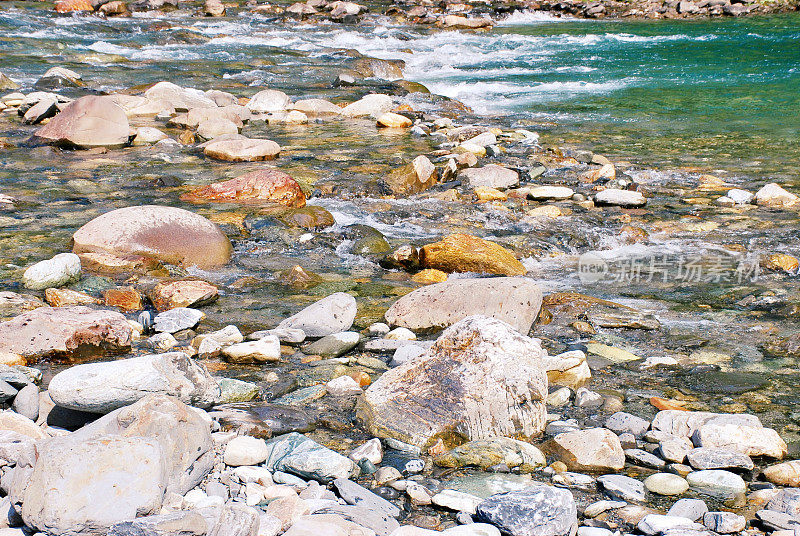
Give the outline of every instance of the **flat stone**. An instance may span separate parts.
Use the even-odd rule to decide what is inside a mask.
[[[178,281],[160,282],[147,294],[151,301],[158,311],[164,311],[176,308],[187,308],[209,304],[218,298],[219,292],[216,286],[201,280],[180,280]]]
[[[70,103],[44,126],[37,130],[34,134],[34,138],[47,143],[83,149],[95,147],[120,147],[128,143],[130,134],[130,126],[125,112],[112,97],[104,96],[84,96]]]
[[[746,528],[746,520],[743,516],[730,512],[706,512],[703,517],[703,523],[708,529],[720,534],[729,534],[741,532]]]
[[[454,490],[447,489],[435,494],[431,497],[432,504],[458,512],[465,512],[472,515],[476,514],[478,505],[483,499],[474,495]]]
[[[208,525],[203,516],[196,512],[190,511],[179,511],[162,514],[140,517],[131,521],[127,521],[113,525],[108,529],[108,536],[204,536],[208,531]]]
[[[544,485],[535,485],[523,490],[503,493],[491,496],[480,503],[477,508],[477,518],[498,527],[504,532],[513,536],[566,536],[577,521],[577,510],[572,494],[568,491]]]
[[[653,536],[664,533],[671,529],[703,529],[703,526],[692,522],[686,518],[655,514],[648,514],[637,524],[637,528],[646,535]]]
[[[571,198],[574,194],[574,190],[570,188],[561,186],[531,186],[524,188],[524,189],[529,199],[540,201],[549,200],[565,200]]]
[[[515,435],[533,437],[541,433],[545,424],[546,373],[540,363],[544,352],[536,341],[521,335],[505,322],[480,316],[472,316],[459,321],[444,332],[426,355],[386,372],[365,391],[357,404],[357,415],[375,437],[389,437],[421,447],[441,434],[457,432],[469,440]],[[508,400],[516,400],[512,406]]]
[[[234,438],[226,444],[224,455],[224,461],[226,465],[236,467],[257,465],[263,462],[267,459],[269,452],[264,440],[249,436],[239,436]]]
[[[271,140],[252,138],[238,138],[236,139],[228,139],[212,140],[204,147],[203,151],[206,156],[214,159],[232,162],[258,161],[275,159],[280,154],[281,148],[277,143]]]
[[[800,487],[800,460],[794,460],[767,467],[763,472],[768,481],[778,485]]]
[[[519,184],[519,174],[515,171],[496,164],[491,164],[481,167],[467,168],[459,172],[458,177],[462,182],[466,181],[467,185],[471,188],[482,187],[488,187],[502,190],[515,187]]]
[[[274,203],[289,207],[299,208],[305,206],[306,198],[299,184],[288,174],[280,170],[267,168],[253,171],[229,180],[214,183],[197,188],[188,193],[181,196],[182,200],[198,203],[212,201],[228,203],[241,203],[251,205]]]
[[[157,332],[175,333],[184,330],[193,328],[206,316],[203,312],[198,310],[185,307],[178,307],[160,313],[155,316],[153,329]]]
[[[689,489],[689,485],[687,481],[678,475],[670,473],[657,473],[648,477],[644,482],[645,486],[650,492],[662,495],[679,495],[685,492]]]
[[[796,489],[782,489],[770,499],[767,505],[767,509],[787,514],[800,519],[800,490]]]
[[[691,437],[696,446],[720,450],[730,450],[742,453],[748,456],[765,456],[780,459],[787,455],[788,448],[785,442],[775,430],[769,428],[745,426],[733,423],[706,423],[699,427]]]
[[[363,507],[363,508],[396,518],[400,516],[401,511],[398,507],[356,483],[348,479],[339,478],[333,481],[333,484],[341,498],[348,504]]]
[[[344,107],[341,111],[342,115],[348,117],[360,117],[369,115],[376,117],[391,110],[394,105],[391,97],[387,95],[377,94],[369,94],[359,100]]]
[[[379,438],[373,438],[352,450],[348,457],[355,462],[365,459],[376,465],[380,464],[383,458],[383,450],[381,442]]]
[[[527,335],[533,323],[538,316],[542,300],[542,294],[539,286],[526,278],[498,277],[499,278],[455,279],[423,287],[405,295],[393,304],[385,314],[386,319],[389,324],[408,328],[414,331],[448,327],[468,316],[477,315],[488,316],[508,323],[521,333]]]
[[[471,441],[458,446],[446,453],[435,458],[434,462],[437,466],[454,468],[471,466],[478,467],[484,470],[492,466],[503,464],[510,468],[518,468],[522,472],[531,472],[538,468],[546,465],[545,455],[535,446],[525,442],[509,438],[492,438]]]
[[[182,352],[149,355],[115,361],[84,364],[71,367],[55,375],[50,382],[49,393],[54,402],[60,406],[75,410],[96,413],[106,413],[135,402],[150,394],[164,394],[176,397],[185,403],[201,407],[209,407],[217,401],[220,395],[219,386],[203,366],[195,362]]]
[[[676,501],[668,512],[669,516],[683,517],[695,522],[701,519],[708,510],[706,503],[702,499],[687,498]]]
[[[702,470],[707,469],[735,469],[752,470],[754,466],[752,459],[748,456],[737,451],[723,449],[707,448],[696,448],[687,453],[688,462],[693,468]]]
[[[610,188],[597,193],[595,196],[595,203],[598,205],[606,205],[628,207],[640,207],[646,205],[647,201],[642,193],[635,191],[616,189]]]
[[[291,433],[267,440],[267,445],[270,450],[265,466],[273,470],[285,471],[303,477],[325,482],[341,478],[348,479],[354,469],[354,463],[347,458],[333,451],[298,433]]]
[[[746,414],[720,414],[708,412],[699,412],[676,410],[664,410],[658,412],[652,422],[652,430],[657,431],[662,431],[675,436],[690,438],[702,426],[706,424],[732,424],[756,428],[763,428],[757,416]]]
[[[570,470],[596,472],[603,472],[618,471],[624,468],[625,462],[625,456],[617,436],[609,430],[600,428],[576,431],[559,434],[545,445],[545,449],[567,465]]]
[[[259,363],[280,361],[281,357],[280,342],[274,335],[270,335],[256,341],[242,342],[228,346],[222,349],[222,353],[228,361],[235,363]]]
[[[352,325],[357,312],[356,301],[351,295],[339,292],[328,296],[305,308],[299,312],[284,320],[278,325],[277,329],[300,329],[309,337],[322,337],[336,333],[347,331]]]
[[[608,429],[617,434],[627,433],[631,433],[638,439],[643,437],[650,427],[650,422],[632,414],[623,412],[617,412],[608,417],[604,425]]]
[[[761,188],[755,195],[755,203],[761,206],[778,207],[792,207],[800,203],[800,197],[787,191],[775,183],[769,183]]]
[[[150,101],[168,103],[175,110],[181,112],[187,112],[192,109],[197,108],[213,108],[217,106],[215,102],[200,91],[192,88],[184,88],[170,82],[161,81],[145,91],[144,96]]]
[[[657,456],[641,449],[627,449],[624,450],[626,457],[632,464],[656,469],[662,469],[666,466],[666,462]]]
[[[646,498],[646,491],[645,486],[641,481],[622,475],[613,475],[609,474],[598,477],[598,483],[607,494],[614,498],[631,502],[644,502]]]
[[[319,355],[323,357],[330,358],[337,357],[346,353],[359,344],[360,338],[360,334],[356,332],[343,332],[329,335],[328,335],[306,346],[301,350],[308,355]]]
[[[467,234],[456,233],[448,235],[437,242],[424,245],[419,251],[420,265],[424,268],[440,270],[447,273],[462,272],[489,273],[497,275],[512,276],[524,275],[527,270],[512,252],[497,243]]]

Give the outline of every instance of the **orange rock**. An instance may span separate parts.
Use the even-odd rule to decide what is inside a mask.
[[[358,383],[360,387],[365,388],[371,384],[371,378],[368,373],[363,371],[359,370],[349,373],[350,377],[354,379]]]
[[[164,311],[179,307],[192,307],[208,303],[214,301],[219,295],[217,287],[207,282],[200,280],[180,280],[178,281],[160,282],[153,289],[148,292],[148,296],[158,311]]]
[[[448,274],[440,270],[434,269],[425,269],[411,276],[412,281],[425,285],[443,282],[447,280]]]
[[[178,140],[181,144],[186,145],[191,145],[195,143],[195,135],[193,131],[185,130],[179,135]]]
[[[510,251],[495,243],[471,235],[459,234],[452,234],[438,242],[424,246],[419,250],[420,263],[425,268],[434,268],[446,272],[466,272],[489,273],[501,275],[524,275],[527,271],[520,261],[516,259]]]
[[[86,11],[94,11],[94,9],[88,0],[58,0],[55,4],[55,11],[59,13],[64,13]]]
[[[83,292],[79,292],[67,289],[49,288],[45,290],[45,299],[48,304],[55,307],[74,305],[84,305],[101,304],[100,300]]]
[[[107,16],[117,16],[128,15],[130,14],[127,5],[124,1],[120,0],[113,0],[102,5],[98,8],[98,12],[99,11]]]
[[[651,397],[650,402],[653,406],[660,410],[673,410],[688,411],[684,406],[686,405],[687,401],[682,401],[671,399],[666,399],[658,397]]]
[[[139,292],[131,286],[122,287],[109,289],[104,292],[104,297],[105,305],[119,308],[124,311],[138,311],[143,309],[142,298]]]
[[[440,437],[435,443],[428,448],[427,453],[430,456],[438,456],[443,454],[447,452],[447,448],[445,444]]]
[[[318,274],[304,270],[300,265],[296,265],[288,270],[280,272],[278,275],[279,281],[280,281],[294,288],[307,288],[312,287],[322,282],[322,278]]]
[[[181,196],[182,200],[197,203],[211,201],[253,203],[264,202],[274,202],[285,206],[297,208],[305,206],[306,198],[298,183],[289,175],[277,169],[264,169],[251,172],[230,180],[216,183],[201,187]]]
[[[474,192],[477,197],[480,201],[505,201],[509,198],[507,194],[498,190],[494,188],[483,186],[479,186],[474,188]]]
[[[26,365],[27,363],[26,359],[22,356],[16,353],[0,351],[0,364],[5,365],[11,366],[16,365]]]
[[[761,259],[761,266],[765,269],[775,271],[796,272],[800,263],[796,257],[785,254],[778,253],[774,254],[771,254]]]

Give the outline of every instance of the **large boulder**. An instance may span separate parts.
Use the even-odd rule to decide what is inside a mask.
[[[104,96],[86,96],[78,99],[69,104],[47,124],[35,132],[34,137],[46,143],[81,148],[104,147],[119,147],[127,144],[131,135],[128,119],[123,109],[112,97]]]
[[[11,485],[10,500],[27,525],[49,534],[61,536],[104,535],[112,525],[159,512],[165,493],[184,494],[198,484],[213,467],[213,448],[208,417],[172,398],[163,396],[151,396],[132,405],[118,410],[69,435],[42,440],[38,443],[36,459],[17,467]]]
[[[470,235],[460,234],[452,234],[435,243],[425,245],[419,250],[420,263],[423,268],[434,268],[448,273],[453,272],[473,272],[512,276],[517,275],[524,275],[527,271],[520,261],[508,250],[496,243]]]
[[[548,391],[547,376],[541,360],[545,354],[538,341],[522,335],[505,322],[481,316],[471,316],[460,321],[446,330],[427,353],[414,360],[386,372],[365,391],[357,404],[357,414],[374,436],[394,439],[421,446],[441,437],[448,439],[455,435],[468,440],[484,439],[501,436],[532,438],[541,433],[545,425],[545,401]]]
[[[566,536],[577,523],[577,509],[571,491],[541,484],[537,484],[518,491],[513,491],[492,495],[477,505],[477,519],[498,526],[503,533],[513,536]]]
[[[477,315],[487,316],[506,322],[523,334],[527,334],[540,311],[542,300],[542,292],[539,286],[530,279],[516,277],[501,277],[497,278],[455,279],[419,288],[402,297],[393,304],[384,315],[390,325],[405,327],[412,330],[424,330],[447,327],[468,316]]]
[[[80,228],[73,236],[73,250],[76,254],[99,252],[121,257],[142,256],[174,264],[207,268],[223,265],[230,260],[232,249],[230,241],[215,224],[201,216],[179,208],[151,205],[145,205],[117,209],[98,216]]]
[[[219,400],[220,392],[219,386],[206,369],[182,352],[172,352],[163,354],[148,355],[115,361],[84,364],[72,367],[55,375],[49,385],[50,396],[57,405],[74,410],[97,413],[106,413],[135,402],[150,394],[161,394],[175,396],[185,403],[201,407],[209,407]]]
[[[201,187],[181,196],[182,200],[198,203],[211,201],[222,202],[233,202],[255,204],[262,202],[269,202],[276,203],[290,207],[305,207],[306,198],[298,183],[289,175],[277,169],[260,169],[235,178]]]
[[[107,435],[87,440],[73,436],[58,437],[40,441],[37,446],[37,458],[31,471],[25,471],[27,478],[21,483],[22,470],[17,466],[17,480],[11,494],[12,500],[26,525],[44,533],[57,536],[105,535],[109,527],[118,522],[131,520],[138,516],[157,513],[160,509],[167,483],[166,460],[158,442],[151,438]]]
[[[20,355],[30,361],[46,358],[70,358],[127,352],[130,348],[132,331],[125,317],[118,312],[103,310],[94,310],[84,306],[71,306],[67,307],[41,307],[20,315],[0,324],[0,353],[6,352]]]

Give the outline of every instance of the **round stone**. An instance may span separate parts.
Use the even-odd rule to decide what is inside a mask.
[[[720,470],[703,470],[690,473],[686,478],[690,486],[699,492],[718,497],[733,497],[745,493],[746,489],[746,484],[740,476],[728,471]]]
[[[687,491],[689,487],[688,482],[683,478],[675,474],[667,473],[656,473],[647,478],[644,482],[645,486],[650,492],[662,495],[679,495]]]

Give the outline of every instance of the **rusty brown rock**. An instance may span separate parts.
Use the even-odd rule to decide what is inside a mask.
[[[452,234],[439,241],[422,247],[419,252],[421,265],[425,268],[434,268],[446,272],[465,272],[488,273],[503,275],[524,275],[527,271],[520,261],[516,259],[512,253],[498,244],[471,235],[459,234]]]
[[[277,169],[264,169],[251,172],[235,178],[201,187],[181,196],[182,200],[197,203],[210,201],[247,203],[272,202],[291,207],[299,208],[305,206],[306,198],[298,183],[289,175]]]
[[[74,305],[94,305],[102,303],[99,299],[85,293],[67,289],[49,288],[45,290],[45,299],[48,304],[53,307],[58,307]]]
[[[148,292],[148,296],[158,311],[164,311],[179,307],[193,307],[206,304],[216,300],[219,294],[217,287],[205,281],[199,280],[178,280],[180,281],[159,282],[152,290]]]
[[[87,11],[94,11],[92,4],[87,0],[58,0],[54,6],[55,11],[59,13],[65,13]]]
[[[0,353],[5,352],[21,355],[29,360],[52,358],[68,358],[128,352],[131,344],[131,328],[124,316],[117,312],[102,310],[94,310],[84,306],[70,306],[68,307],[42,307],[18,316],[8,321],[0,323]]]
[[[142,296],[135,288],[129,286],[107,289],[104,293],[105,306],[116,307],[126,312],[138,311],[143,309]]]

